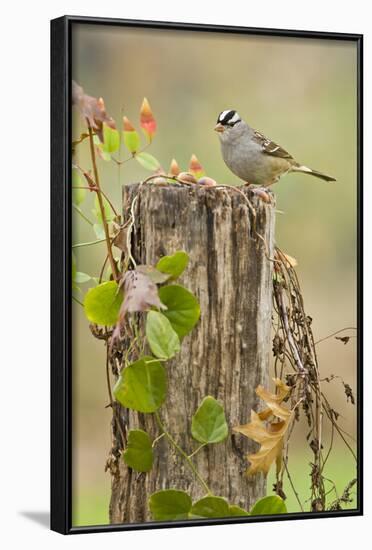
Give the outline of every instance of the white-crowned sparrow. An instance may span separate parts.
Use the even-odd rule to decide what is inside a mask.
[[[220,140],[223,159],[230,170],[237,176],[247,183],[263,187],[267,187],[278,181],[281,176],[291,172],[299,172],[315,176],[326,181],[337,181],[333,178],[299,163],[286,151],[280,146],[249,126],[239,115],[235,110],[225,110],[219,115],[215,129],[218,133]]]

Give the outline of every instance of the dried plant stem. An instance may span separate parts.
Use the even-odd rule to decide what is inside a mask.
[[[288,460],[284,460],[284,466],[286,473],[288,479],[291,486],[293,492],[297,501],[302,512],[304,511],[303,506],[299,497],[297,490],[296,490],[291,476],[288,468],[287,461]]]
[[[113,275],[115,280],[119,280],[119,275],[116,263],[113,256],[111,242],[108,225],[106,218],[104,206],[103,201],[103,196],[100,184],[95,152],[93,136],[93,131],[91,126],[88,120],[87,120],[91,158],[95,182],[97,189],[96,191],[103,224],[108,255]]]
[[[316,345],[329,339],[345,331],[350,330],[357,330],[357,328],[355,327],[346,327],[342,329],[340,329],[332,333],[327,336],[320,339],[315,342],[315,346]]]

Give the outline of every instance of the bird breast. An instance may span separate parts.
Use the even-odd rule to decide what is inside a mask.
[[[263,153],[261,148],[258,144],[251,142],[249,148],[243,143],[228,144],[221,142],[221,147],[223,159],[230,170],[237,176],[244,181],[251,184],[263,186],[271,185],[277,178],[288,169],[287,166],[283,166],[283,159],[272,157]],[[289,167],[289,163],[284,163],[286,165]]]

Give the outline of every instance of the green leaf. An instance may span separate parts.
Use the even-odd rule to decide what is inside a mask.
[[[89,276],[88,274],[81,272],[76,272],[74,281],[79,284],[87,282],[91,280],[90,274]]]
[[[143,472],[147,472],[152,469],[154,455],[153,454],[152,444],[149,436],[144,430],[129,430],[127,445],[123,455],[123,459],[128,466],[137,471]]]
[[[152,171],[150,172],[155,172],[161,168],[160,164],[157,159],[150,154],[145,152],[142,152],[135,155],[135,158],[141,165],[143,167],[147,170]]]
[[[155,412],[164,402],[166,395],[167,383],[165,370],[161,363],[146,355],[122,370],[119,378],[113,390],[115,397],[123,406],[140,412],[149,413]]]
[[[234,505],[230,505],[229,508],[229,516],[248,516],[251,514],[239,506]]]
[[[126,147],[131,153],[136,153],[140,148],[140,138],[138,133],[134,130],[130,131],[123,131],[123,140]]]
[[[212,443],[217,443],[223,441],[228,436],[228,427],[226,421],[223,407],[211,396],[207,396],[203,400],[201,404],[192,418],[192,422],[191,431],[193,438],[200,442],[205,444]]]
[[[221,497],[212,496],[208,496],[202,498],[193,505],[191,509],[191,514],[194,516],[209,518],[221,518],[231,516],[228,503],[225,499]]]
[[[111,161],[111,155],[103,150],[103,145],[97,135],[95,135],[94,134],[93,139],[95,145],[98,149],[98,154],[100,158],[105,161]]]
[[[189,257],[187,253],[183,251],[178,251],[171,255],[162,257],[157,263],[156,268],[159,271],[170,275],[171,279],[175,279],[179,277],[183,272],[188,265]]]
[[[162,313],[154,311],[149,311],[147,315],[146,324],[146,335],[150,347],[155,356],[164,359],[169,359],[175,355],[180,349],[180,343],[178,335],[173,329],[171,324],[167,318]]]
[[[168,285],[159,289],[159,295],[161,302],[168,308],[163,313],[168,319],[180,338],[182,338],[190,332],[199,320],[200,314],[200,307],[198,301],[192,293],[182,286],[178,285]]]
[[[178,490],[169,489],[159,491],[152,494],[149,499],[149,505],[152,516],[156,520],[179,520],[188,518],[189,512],[192,506],[192,502],[190,497],[186,492]]]
[[[109,281],[101,284],[93,288],[89,289],[84,298],[84,309],[88,320],[99,325],[106,325],[110,326],[116,324],[123,299],[122,293],[118,290],[118,284],[114,281]]]
[[[97,223],[93,225],[93,229],[97,239],[105,239],[105,232],[102,224],[101,223]]]
[[[113,213],[109,203],[105,198],[106,197],[102,196],[102,200],[104,209],[105,217],[107,222],[111,221],[114,217],[114,213]],[[102,224],[102,216],[97,193],[95,195],[94,204],[94,208],[92,211],[93,213],[96,217],[99,223]]]
[[[80,189],[72,189],[72,202],[77,206],[81,204],[84,200],[86,196],[86,189],[82,189],[78,188]],[[79,172],[75,167],[72,171],[72,186],[75,187],[84,187],[84,184],[80,176]]]
[[[287,509],[284,500],[275,494],[274,496],[265,497],[257,501],[251,510],[249,515],[270,515],[287,513]]]
[[[108,124],[103,123],[103,139],[102,150],[106,153],[111,153],[115,152],[119,149],[120,145],[120,134],[118,130],[114,129],[107,125]]]

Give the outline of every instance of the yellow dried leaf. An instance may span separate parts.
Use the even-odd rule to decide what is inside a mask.
[[[275,384],[278,389],[278,393],[274,394],[270,392],[260,385],[256,389],[256,394],[263,400],[267,403],[268,407],[273,415],[285,420],[290,416],[290,411],[282,406],[281,404],[284,398],[289,394],[290,388],[283,383],[280,379],[273,379]],[[263,420],[270,416],[267,409],[266,409],[260,413],[261,420]]]
[[[279,392],[276,394],[271,393],[262,386],[258,386],[256,390],[257,395],[267,403],[268,407],[259,413],[251,410],[251,422],[245,425],[237,426],[233,428],[236,431],[260,444],[261,446],[258,452],[247,455],[250,465],[247,471],[247,475],[253,475],[259,472],[262,472],[267,475],[272,464],[276,462],[278,468],[280,468],[284,438],[290,422],[292,412],[286,408],[281,404],[284,398],[288,395],[290,388],[278,379],[273,379]],[[271,415],[281,420],[264,423]]]

